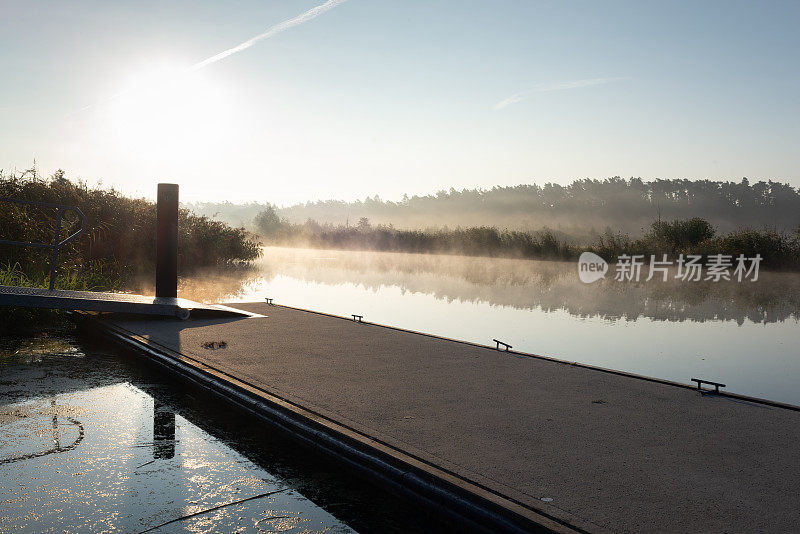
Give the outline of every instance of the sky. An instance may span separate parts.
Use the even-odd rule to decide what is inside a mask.
[[[230,1],[54,1],[0,0],[0,167],[7,172],[29,168],[34,161],[45,176],[60,168],[70,177],[117,188],[124,193],[153,197],[157,182],[179,183],[183,200],[291,203],[320,199],[394,198],[440,190],[551,182],[566,184],[577,178],[627,177],[738,180],[773,179],[800,187],[800,1],[654,1],[290,0]]]

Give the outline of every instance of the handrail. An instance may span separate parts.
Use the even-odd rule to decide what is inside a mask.
[[[50,270],[49,289],[54,290],[56,263],[59,249],[79,236],[86,229],[87,221],[86,217],[78,207],[72,206],[67,206],[59,204],[0,197],[0,202],[4,202],[48,208],[57,209],[57,214],[55,235],[52,243],[45,243],[16,241],[0,239],[0,245],[27,246],[37,248],[45,248],[52,249]],[[60,235],[62,226],[63,214],[67,211],[72,211],[79,217],[81,224],[80,229],[68,236],[64,240],[60,240]]]

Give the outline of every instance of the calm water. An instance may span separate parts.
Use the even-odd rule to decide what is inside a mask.
[[[418,531],[443,528],[414,506],[370,484],[260,422],[210,398],[206,392],[182,383],[158,366],[100,347],[87,347],[72,340],[41,338],[24,340],[0,339],[0,532],[142,532],[162,524],[154,532],[289,532]]]
[[[800,405],[800,388],[795,387],[800,371],[800,274],[761,272],[758,282],[618,282],[603,280],[590,285],[579,282],[576,263],[363,252],[329,251],[267,247],[255,270],[232,274],[209,273],[182,281],[181,296],[209,301],[249,301],[272,297],[277,303],[341,315],[360,314],[370,321],[486,344],[496,337],[518,350],[684,382],[696,377],[727,383],[727,390]]]

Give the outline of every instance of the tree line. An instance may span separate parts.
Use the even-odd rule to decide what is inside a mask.
[[[653,221],[687,219],[700,215],[710,222],[719,232],[730,232],[742,227],[775,229],[792,231],[800,225],[800,190],[788,184],[769,180],[752,182],[746,177],[737,182],[681,179],[662,179],[647,181],[637,178],[612,177],[604,180],[577,180],[566,186],[550,183],[542,185],[532,184],[484,189],[443,190],[431,195],[404,197],[397,201],[385,201],[376,196],[354,201],[320,200],[276,209],[279,216],[292,223],[301,224],[310,219],[321,224],[352,226],[364,216],[376,225],[392,225],[396,228],[419,229],[483,226],[529,231],[546,227],[573,237],[576,242],[591,241],[608,229],[641,237]],[[215,217],[236,225],[250,225],[255,216],[269,205],[265,202],[240,205],[225,203],[198,203],[190,206],[195,212]]]

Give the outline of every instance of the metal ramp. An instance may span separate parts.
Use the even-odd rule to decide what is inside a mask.
[[[0,306],[10,306],[123,313],[168,316],[187,320],[192,312],[199,311],[217,316],[244,317],[252,314],[223,306],[203,304],[180,298],[143,296],[134,294],[55,290],[39,288],[0,286]]]

